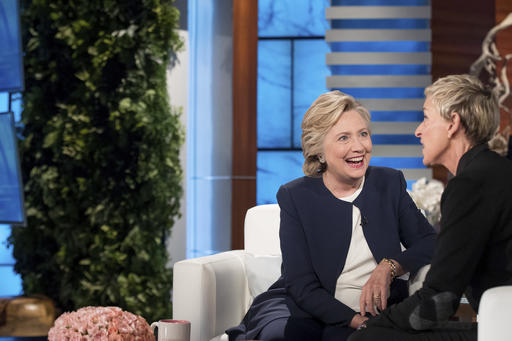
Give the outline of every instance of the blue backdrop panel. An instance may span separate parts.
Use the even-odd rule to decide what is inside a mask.
[[[257,205],[261,204],[276,203],[276,194],[280,186],[298,177],[304,176],[302,171],[303,157],[301,151],[258,151],[257,158]]]
[[[0,116],[0,223],[24,223],[23,199],[19,164],[16,141],[14,130],[14,121],[12,113],[2,113]]]
[[[12,266],[6,266],[0,265],[0,276],[1,280],[0,291],[0,296],[16,296],[22,294],[22,290],[21,279],[19,275],[14,272]]]
[[[259,37],[310,36],[323,36],[328,26],[325,16],[325,10],[329,5],[329,0],[304,0],[300,1],[294,0],[258,0],[258,33]]]
[[[257,113],[257,143],[259,148],[267,148],[271,147],[280,148],[290,148],[292,139],[291,128],[292,123],[291,118],[291,65],[292,42],[288,40],[260,40],[258,43],[258,70]]]
[[[8,248],[7,245],[7,238],[9,237],[11,230],[9,225],[0,224],[0,265],[12,265],[15,263],[14,259],[12,255],[12,248]]]
[[[294,40],[293,59],[293,128],[293,148],[301,148],[301,125],[304,114],[309,107],[318,96],[328,91],[325,80],[330,74],[329,70],[325,63],[325,56],[329,51],[327,43],[322,39],[304,39],[304,40]]]
[[[5,91],[13,92],[23,90],[23,78],[22,57],[20,31],[19,13],[18,0],[2,0],[0,3],[0,41],[1,45],[0,50],[0,92]]]

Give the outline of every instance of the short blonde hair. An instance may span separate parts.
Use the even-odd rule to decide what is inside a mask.
[[[344,113],[351,110],[357,111],[367,123],[368,127],[370,122],[370,112],[365,108],[351,96],[336,90],[320,95],[312,104],[305,114],[302,123],[302,134],[301,141],[304,158],[303,171],[308,176],[319,177],[326,169],[327,164],[320,162],[319,156],[323,153],[323,142],[325,137],[328,132],[337,122]]]
[[[454,111],[459,114],[463,128],[468,139],[474,144],[478,144],[488,142],[493,136],[498,128],[500,118],[498,100],[491,90],[485,87],[478,78],[465,74],[460,75],[451,75],[441,78],[425,89],[425,95],[429,97],[440,112],[441,117],[448,121],[451,120],[451,115]]]

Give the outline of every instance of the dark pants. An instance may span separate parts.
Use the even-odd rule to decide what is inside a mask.
[[[285,340],[294,341],[346,341],[350,334],[354,333],[354,329],[346,326],[334,325],[326,325],[312,319],[303,319],[290,317],[287,322],[284,333]]]
[[[477,330],[476,328],[468,330],[449,330],[427,331],[415,333],[409,333],[398,329],[378,327],[369,327],[369,328],[354,332],[349,339],[349,341],[373,341],[377,340],[382,341],[477,341]]]

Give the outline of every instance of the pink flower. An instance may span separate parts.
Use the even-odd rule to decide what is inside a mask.
[[[73,312],[62,314],[54,323],[48,334],[48,341],[85,341],[89,340],[106,341],[154,341],[155,337],[150,327],[144,318],[123,310],[118,307],[85,307]]]

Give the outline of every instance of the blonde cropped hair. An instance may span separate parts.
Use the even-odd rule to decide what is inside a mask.
[[[354,110],[360,114],[362,118],[366,121],[369,129],[370,115],[369,111],[365,108],[351,96],[336,90],[320,95],[312,104],[305,114],[302,123],[302,134],[301,141],[304,158],[303,170],[306,176],[319,177],[326,169],[327,165],[319,160],[323,152],[323,142],[325,137],[328,132],[338,121],[344,112]]]
[[[436,105],[441,117],[448,121],[451,121],[451,114],[455,112],[459,114],[463,128],[468,139],[474,144],[478,144],[488,142],[494,135],[499,125],[499,111],[498,100],[491,90],[485,87],[478,78],[465,74],[460,75],[452,75],[441,78],[425,89],[425,95],[430,97],[434,105]]]

